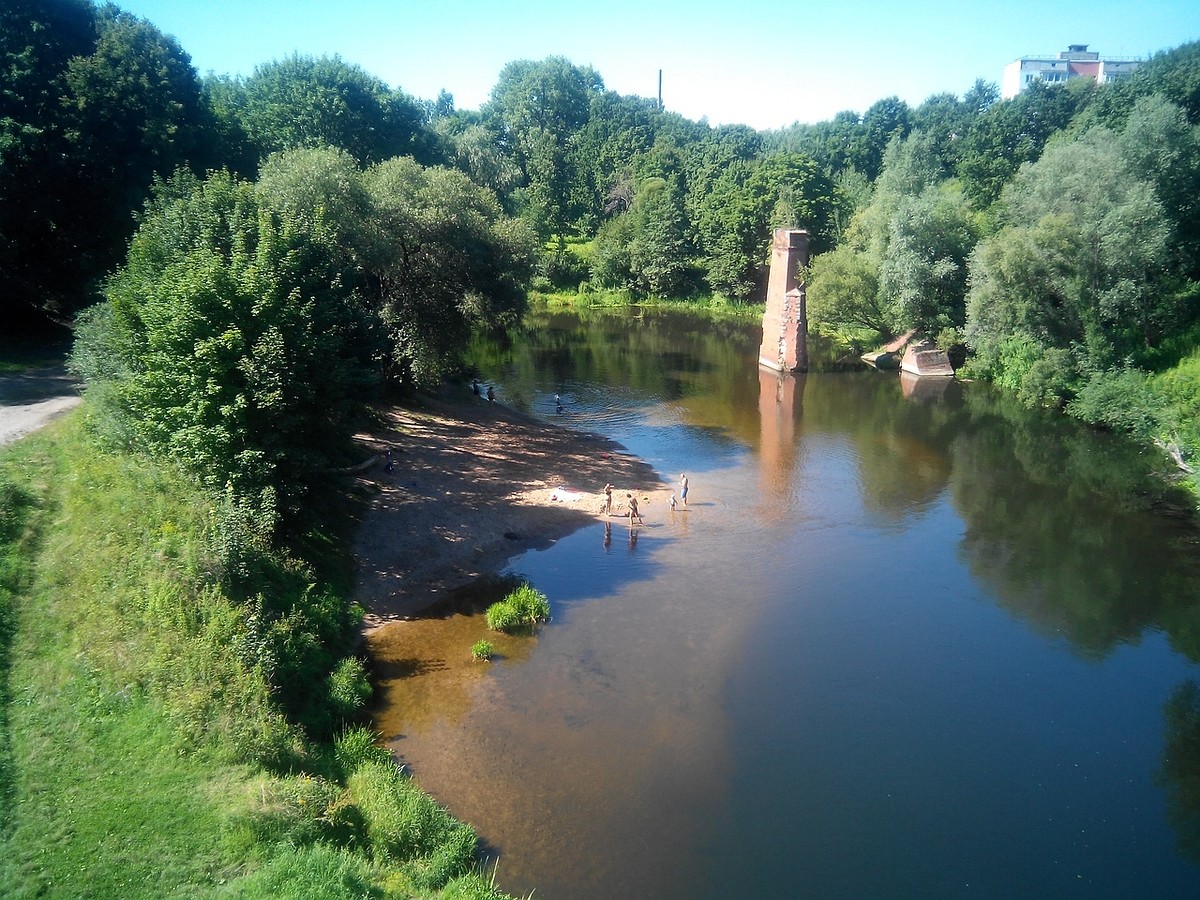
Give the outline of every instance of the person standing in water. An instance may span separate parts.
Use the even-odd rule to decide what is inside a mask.
[[[631,493],[627,495],[629,511],[629,516],[630,526],[632,527],[635,517],[640,525],[645,523],[638,510],[638,502],[635,496]]]
[[[680,498],[684,506],[687,507],[687,498],[689,486],[689,482],[686,474],[681,473],[680,480]]]

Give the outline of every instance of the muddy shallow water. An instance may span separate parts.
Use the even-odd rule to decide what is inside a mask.
[[[516,347],[477,347],[477,362],[506,398],[540,416],[608,433],[674,481],[686,470],[692,485],[687,511],[650,504],[643,529],[598,522],[509,565],[550,597],[554,619],[531,638],[489,634],[481,613],[458,612],[378,630],[369,639],[382,687],[376,725],[426,789],[476,828],[499,861],[498,882],[508,891],[552,898],[1122,896],[1200,896],[1200,866],[1176,845],[1200,819],[1187,804],[1179,773],[1199,768],[1164,763],[1188,719],[1171,716],[1200,672],[1200,552],[1192,525],[1162,511],[1173,502],[1149,477],[1147,456],[1054,417],[1030,414],[978,385],[905,386],[895,375],[828,365],[797,379],[758,371],[756,330],[669,315],[578,318],[544,315]],[[473,662],[469,648],[482,637],[496,645],[495,662]]]

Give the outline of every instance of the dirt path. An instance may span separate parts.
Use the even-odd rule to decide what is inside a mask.
[[[78,383],[67,373],[65,367],[59,365],[27,370],[19,373],[0,375],[0,445],[8,444],[38,429],[80,402]]]
[[[647,521],[665,513],[670,490],[650,467],[604,437],[549,425],[509,409],[469,398],[464,402],[431,401],[422,409],[393,409],[388,415],[386,428],[359,437],[382,458],[359,477],[375,491],[355,549],[359,563],[358,598],[367,612],[366,628],[409,617],[438,602],[447,592],[484,574],[498,570],[510,557],[530,548],[543,547],[602,516],[605,482],[615,484],[614,504],[634,490]],[[386,473],[382,455],[392,449],[394,470]]]

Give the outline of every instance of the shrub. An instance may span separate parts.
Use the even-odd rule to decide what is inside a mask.
[[[501,600],[489,606],[486,612],[486,620],[489,630],[505,632],[515,629],[520,625],[519,617],[516,609],[506,600]]]
[[[471,647],[471,654],[473,659],[483,661],[490,660],[493,653],[493,646],[488,640],[479,640]]]
[[[525,583],[516,589],[506,598],[518,612],[520,620],[523,624],[532,625],[539,621],[549,620],[550,612],[549,602],[545,595]]]
[[[1120,432],[1126,432],[1143,441],[1152,441],[1157,429],[1158,417],[1155,411],[1158,404],[1150,389],[1146,375],[1137,369],[1128,368],[1096,373],[1081,387],[1077,395],[1068,405],[1067,410],[1069,414],[1086,422]]]

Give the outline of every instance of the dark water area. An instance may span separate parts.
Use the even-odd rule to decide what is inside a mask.
[[[808,375],[782,377],[757,368],[758,328],[681,314],[624,312],[586,315],[539,313],[512,344],[477,343],[474,362],[506,401],[547,419],[612,436],[674,483],[684,471],[692,483],[687,511],[644,505],[645,528],[599,522],[509,565],[550,598],[554,619],[533,638],[495,638],[478,615],[454,615],[386,630],[371,642],[384,678],[377,724],[426,789],[477,830],[499,859],[497,882],[509,892],[545,898],[1199,897],[1200,879],[1200,533],[1160,475],[1169,467],[1155,455],[1052,414],[1031,413],[986,385],[921,382],[857,366],[818,363]],[[469,647],[486,636],[498,646],[495,663],[470,663]]]

